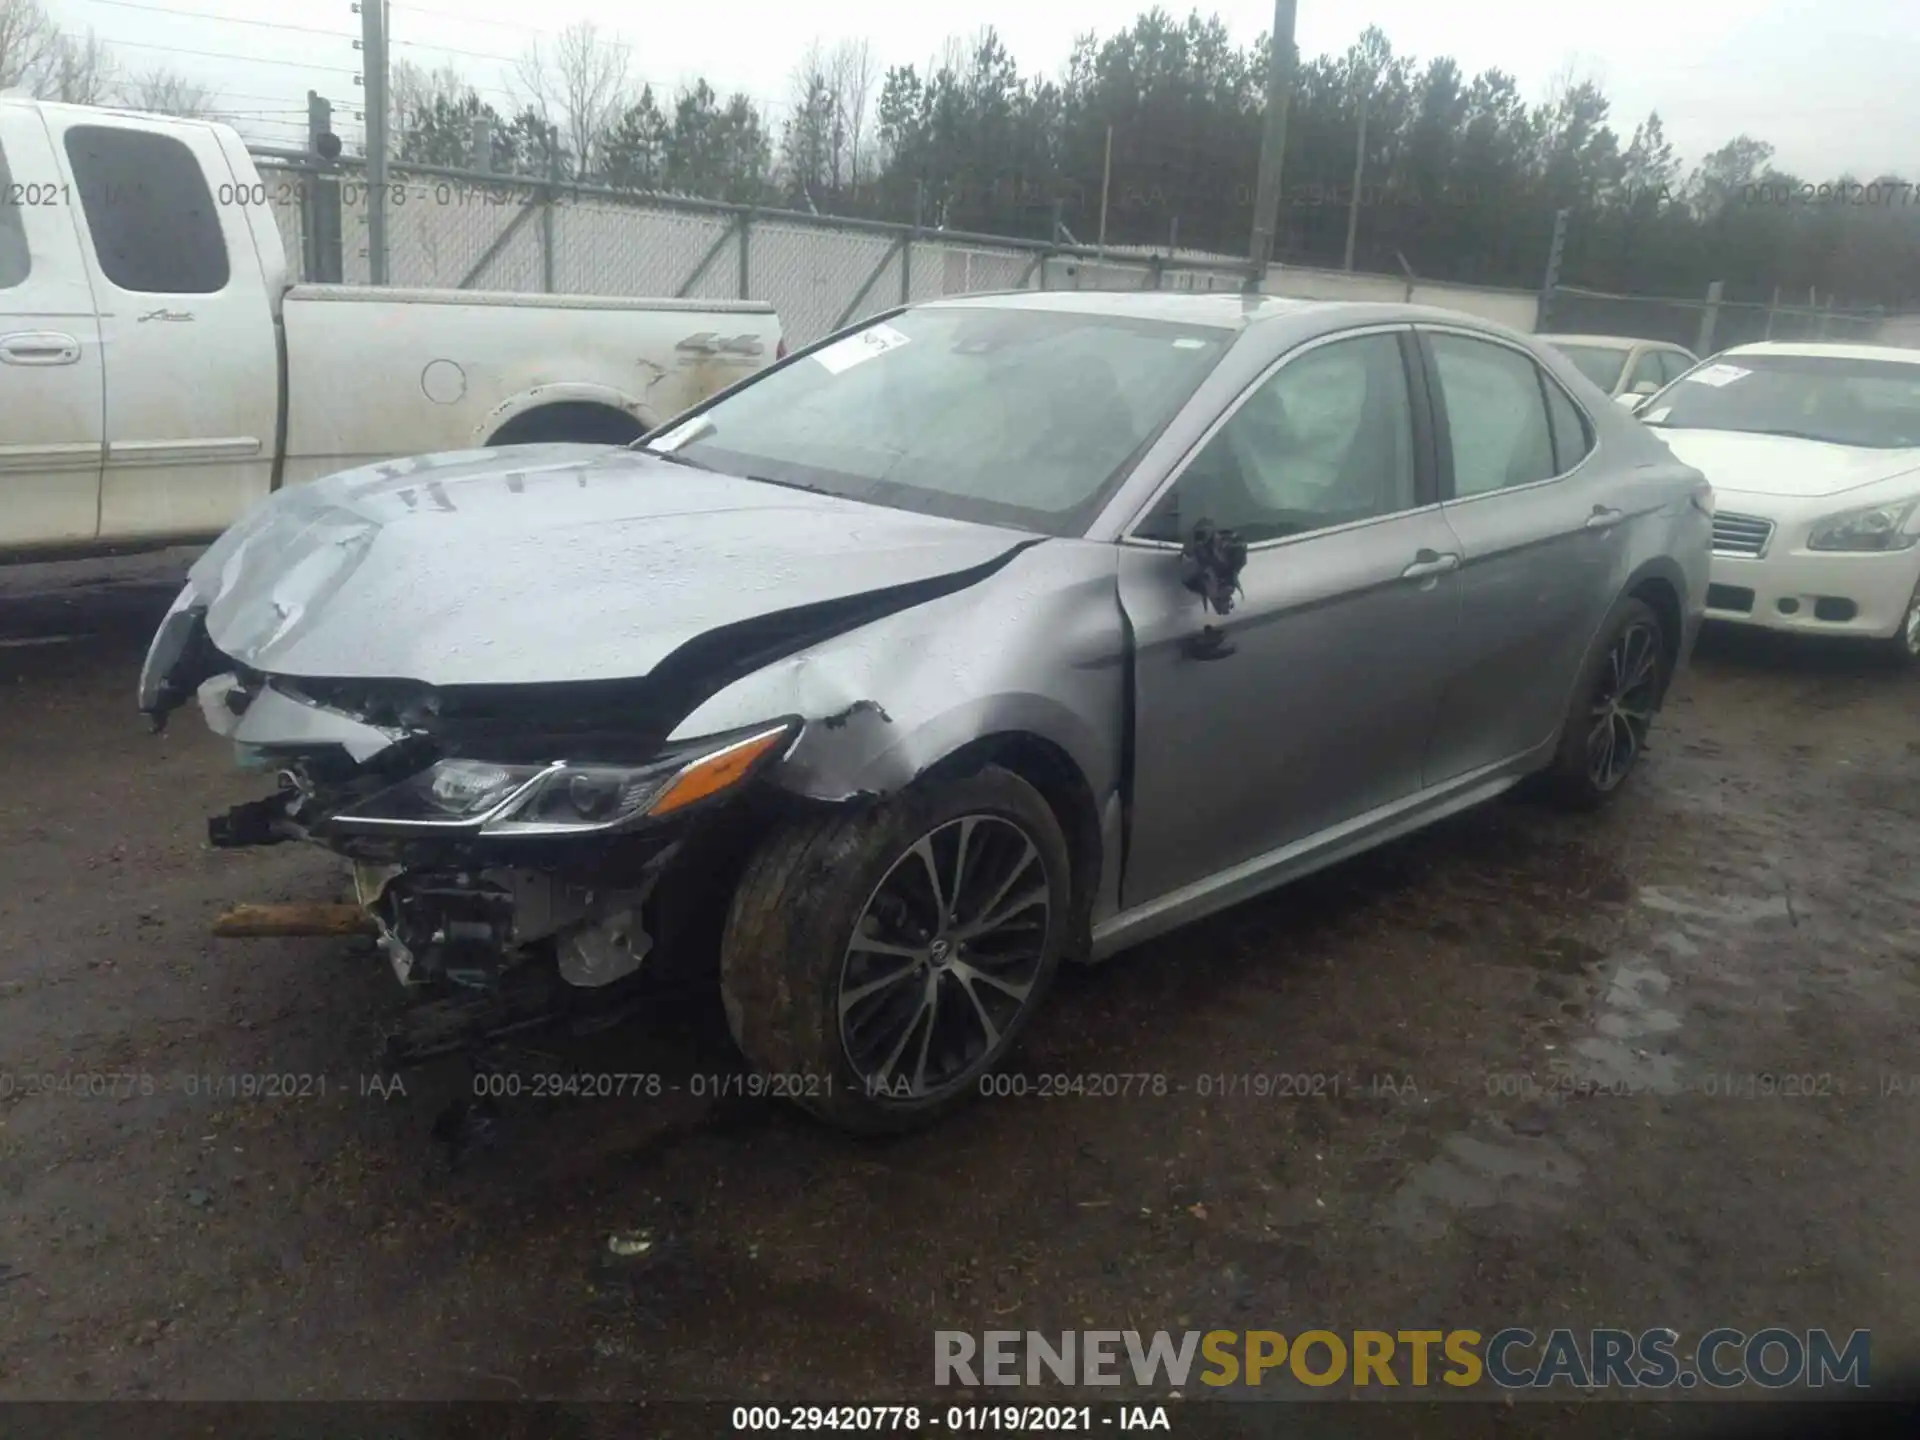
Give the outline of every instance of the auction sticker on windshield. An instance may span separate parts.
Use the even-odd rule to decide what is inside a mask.
[[[823,348],[813,357],[830,371],[837,374],[908,343],[909,337],[891,326],[878,324]]]
[[[1750,370],[1729,364],[1712,364],[1686,377],[1690,381],[1715,387],[1727,385],[1752,373]]]

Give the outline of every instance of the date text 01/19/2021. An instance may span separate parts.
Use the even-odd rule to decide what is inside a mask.
[[[1004,1070],[981,1076],[976,1085],[981,1095],[997,1098],[1078,1098],[1127,1099],[1193,1095],[1199,1098],[1309,1099],[1338,1097],[1396,1099],[1419,1095],[1418,1083],[1409,1075],[1297,1071],[1273,1072],[1205,1073],[1178,1080],[1161,1073],[1117,1072],[1027,1074]]]
[[[880,1433],[1093,1433],[1097,1431],[1156,1431],[1170,1434],[1173,1429],[1166,1405],[1116,1404],[1103,1405],[955,1405],[939,1408],[899,1405],[794,1405],[734,1406],[731,1413],[731,1430],[738,1432],[811,1433],[833,1431]]]

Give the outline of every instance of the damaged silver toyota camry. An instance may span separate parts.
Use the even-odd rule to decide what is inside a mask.
[[[536,445],[388,463],[277,492],[206,551],[151,645],[139,702],[156,724],[189,699],[277,787],[209,823],[217,846],[315,842],[343,856],[401,982],[478,1008],[472,1044],[674,967],[715,967],[734,1036],[749,1061],[833,1123],[871,1131],[921,1122],[977,1089],[1027,1025],[1063,958],[1098,958],[1496,795],[1531,775],[1579,806],[1605,800],[1633,770],[1705,608],[1713,496],[1702,479],[1555,353],[1497,325],[1411,307],[1152,294],[1025,293],[955,299],[892,312],[794,355],[626,449]]]

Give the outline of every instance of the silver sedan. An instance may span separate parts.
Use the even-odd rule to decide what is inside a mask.
[[[312,842],[344,856],[398,978],[432,1001],[442,1050],[635,993],[654,975],[690,967],[716,975],[734,1037],[759,1074],[835,1124],[868,1131],[920,1123],[980,1089],[1031,1019],[1063,958],[1097,959],[1497,795],[1529,777],[1579,807],[1606,801],[1631,773],[1704,613],[1713,497],[1704,480],[1546,345],[1458,314],[1410,307],[1152,294],[1025,293],[954,299],[893,312],[799,352],[625,450],[547,445],[399,460],[276,493],[207,551],[152,644],[140,704],[157,722],[190,698],[248,762],[279,773],[272,793],[209,822],[216,845]]]

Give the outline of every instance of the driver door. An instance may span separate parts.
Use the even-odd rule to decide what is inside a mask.
[[[1120,591],[1136,642],[1134,803],[1122,893],[1124,908],[1148,903],[1418,794],[1424,753],[1457,646],[1459,546],[1438,508],[1423,399],[1408,381],[1417,359],[1408,327],[1385,327],[1311,342],[1286,356],[1234,404],[1121,546]],[[1203,614],[1200,599],[1182,585],[1181,543],[1200,519],[1237,530],[1249,545],[1238,601],[1225,617]],[[1198,638],[1207,623],[1222,633],[1213,646]]]

